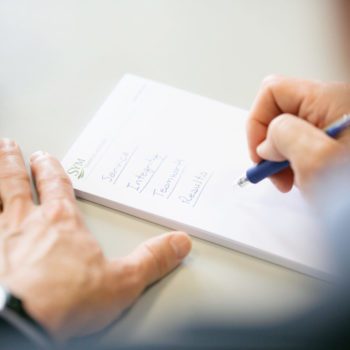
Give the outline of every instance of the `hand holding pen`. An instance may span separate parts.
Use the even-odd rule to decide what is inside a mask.
[[[276,162],[288,161],[280,164],[281,171],[270,177],[280,191],[285,192],[289,191],[294,184],[306,191],[309,184],[319,171],[336,161],[346,160],[350,154],[350,132],[348,127],[348,119],[338,119],[350,112],[350,85],[342,83],[326,83],[279,77],[268,77],[264,82],[251,111],[247,126],[247,132],[249,148],[252,160],[258,164],[263,159]],[[266,163],[268,169],[263,169],[263,175],[271,171],[271,164]],[[333,124],[337,121],[337,126]]]

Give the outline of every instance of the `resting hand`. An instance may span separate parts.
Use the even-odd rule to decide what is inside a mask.
[[[99,245],[86,227],[78,210],[71,184],[58,160],[47,154],[40,152],[33,155],[30,164],[41,204],[36,206],[33,201],[29,179],[22,156],[18,147],[13,141],[0,140],[0,195],[2,203],[2,210],[0,214],[0,283],[7,285],[11,291],[22,299],[28,312],[48,330],[55,338],[62,339],[94,332],[109,324],[113,320],[126,308],[131,305],[146,287],[162,277],[177,266],[190,250],[191,242],[185,233],[175,232],[154,238],[143,244],[127,257],[109,260],[105,257]]]
[[[306,191],[316,175],[331,162],[345,159],[350,153],[350,131],[345,131],[335,140],[326,135],[321,129],[325,128],[345,114],[350,113],[350,85],[343,83],[326,83],[272,76],[265,79],[254,103],[248,120],[247,129],[248,142],[252,161],[257,162],[263,159],[275,161],[290,160],[291,167],[270,178],[281,192],[288,192],[294,184]]]

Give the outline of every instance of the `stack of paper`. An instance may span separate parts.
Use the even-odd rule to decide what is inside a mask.
[[[197,237],[309,274],[322,278],[328,275],[329,269],[324,243],[306,205],[297,190],[285,195],[280,193],[267,181],[241,189],[235,186],[235,182],[251,164],[248,157],[245,132],[246,112],[240,109],[151,81],[126,74],[65,156],[63,164],[72,180],[77,196],[172,228],[184,230]]]

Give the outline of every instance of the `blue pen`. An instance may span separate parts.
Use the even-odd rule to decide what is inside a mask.
[[[285,161],[277,162],[264,160],[255,166],[247,170],[246,175],[238,180],[237,184],[242,187],[249,183],[255,184],[270,176],[275,174],[288,167],[289,165],[289,161]],[[350,114],[347,114],[334,123],[324,130],[327,135],[334,138],[344,130],[350,127]]]

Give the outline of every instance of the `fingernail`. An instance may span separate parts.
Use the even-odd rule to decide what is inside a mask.
[[[33,153],[30,158],[30,161],[33,162],[37,161],[38,159],[47,155],[47,153],[42,151],[37,151]]]
[[[2,150],[11,149],[15,148],[16,146],[16,144],[14,140],[6,138],[2,138],[4,139],[0,139],[0,147]]]
[[[256,149],[257,154],[261,157],[264,158],[263,155],[264,157],[267,147],[267,142],[265,141],[263,141]]]
[[[183,259],[189,252],[191,248],[191,241],[187,235],[185,233],[179,232],[180,233],[176,233],[170,238],[170,243],[175,252],[178,259]]]

